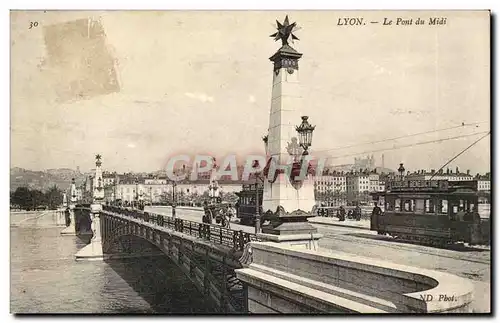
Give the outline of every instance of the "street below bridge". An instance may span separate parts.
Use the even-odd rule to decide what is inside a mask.
[[[491,254],[490,249],[461,246],[450,247],[446,249],[395,241],[391,238],[378,235],[374,232],[364,229],[325,225],[314,223],[323,237],[320,241],[320,248],[336,252],[352,254],[363,257],[373,258],[399,264],[445,272],[469,279],[474,283],[475,293],[473,304],[474,312],[489,312],[490,294],[490,258]],[[177,208],[176,217],[191,221],[201,222],[203,212],[199,210]],[[171,216],[171,207],[146,207],[145,211]],[[251,233],[256,232],[253,227],[231,223],[231,230],[240,230]]]

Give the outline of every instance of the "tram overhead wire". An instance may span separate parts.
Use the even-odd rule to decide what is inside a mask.
[[[477,140],[473,143],[463,150],[458,154],[447,162],[441,167],[439,168],[435,174],[433,174],[429,180],[430,180],[442,169],[449,164],[454,160],[464,153],[466,151],[483,139],[489,135],[490,135],[490,132],[489,132]]]
[[[480,124],[488,123],[488,121],[484,121],[480,122],[468,123],[463,123],[463,122],[459,125],[445,128],[437,129],[416,133],[401,136],[390,138],[383,139],[375,141],[365,142],[357,144],[353,144],[334,148],[323,150],[314,151],[317,153],[327,152],[336,150],[340,150],[354,147],[366,145],[375,144],[391,141],[407,138],[433,133],[449,130],[466,127],[467,126],[476,126],[476,127]]]
[[[428,144],[441,142],[451,140],[463,138],[474,136],[487,133],[490,134],[490,131],[481,132],[469,134],[450,137],[439,139],[419,142],[411,144],[396,146],[389,148],[382,148],[373,150],[369,150],[357,153],[353,153],[339,156],[328,156],[328,159],[335,159],[355,156],[362,155],[370,153],[379,152],[389,151],[416,146]],[[485,137],[485,136],[480,139]]]

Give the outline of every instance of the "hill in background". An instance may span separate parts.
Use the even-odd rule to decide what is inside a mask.
[[[31,189],[38,189],[44,191],[55,184],[59,189],[64,190],[68,189],[71,183],[71,179],[75,178],[78,183],[84,180],[84,175],[74,170],[65,168],[61,169],[51,169],[44,171],[34,171],[16,167],[10,168],[10,190],[14,191],[19,187],[27,187]]]

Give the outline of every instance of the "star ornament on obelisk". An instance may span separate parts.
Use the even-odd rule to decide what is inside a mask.
[[[269,37],[273,37],[275,41],[281,40],[282,45],[274,55],[270,59],[274,64],[274,72],[277,74],[281,68],[285,68],[290,74],[293,74],[294,70],[298,70],[298,61],[302,55],[289,45],[289,41],[293,42],[293,40],[299,40],[299,38],[293,34],[298,30],[297,24],[295,22],[290,24],[288,16],[286,16],[283,23],[276,20],[277,27],[276,25],[277,31]]]
[[[298,30],[298,28],[295,22],[291,24],[289,23],[289,19],[287,14],[283,23],[281,23],[277,20],[276,19],[277,27],[277,32],[269,36],[274,38],[275,41],[281,40],[282,42],[282,46],[285,46],[290,44],[288,42],[290,38],[291,37],[293,43],[293,40],[299,40],[299,38],[294,35],[293,32]]]

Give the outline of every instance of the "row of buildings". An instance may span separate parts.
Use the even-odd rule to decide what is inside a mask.
[[[369,200],[369,193],[385,190],[385,183],[396,176],[396,172],[384,173],[379,173],[375,170],[360,170],[359,171],[339,172],[335,171],[315,178],[315,194],[318,201],[323,202],[328,202],[340,199],[355,200],[364,199]],[[406,179],[411,180],[437,180],[460,181],[477,181],[478,191],[488,192],[491,190],[490,177],[489,173],[482,175],[476,174],[475,176],[471,175],[469,169],[464,173],[459,171],[457,167],[456,170],[446,169],[446,171],[442,169],[437,172],[434,170],[418,170],[404,174]]]
[[[346,201],[370,199],[369,192],[385,191],[385,183],[396,176],[396,172],[381,172],[374,170],[360,169],[356,171],[333,171],[326,169],[322,175],[314,178],[315,195],[318,202],[330,202],[340,200],[342,204]],[[137,200],[142,200],[149,204],[172,202],[174,186],[164,173],[159,172],[150,174],[138,174],[128,173],[122,174],[103,172],[103,182],[105,193],[105,200],[109,202],[117,200],[130,203]],[[449,170],[432,171],[420,170],[412,172],[406,172],[405,178],[415,180],[430,180],[467,181],[478,180],[478,191],[490,191],[490,173],[480,176],[479,174],[472,176],[469,171],[462,173],[457,167],[455,171]],[[188,179],[175,184],[175,197],[177,202],[188,204],[197,203],[208,196],[210,181],[210,172],[202,173],[195,182]],[[241,191],[243,182],[236,182],[223,178],[218,181],[220,194],[225,195]],[[91,196],[93,179],[90,174],[77,188],[77,199],[82,200]],[[183,171],[189,174],[191,170],[183,169]]]
[[[107,172],[103,172],[104,198],[106,202],[111,202],[119,200],[125,203],[131,203],[135,201],[144,201],[149,204],[171,203],[174,196],[177,202],[183,204],[192,204],[196,201],[208,196],[210,181],[210,174],[201,174],[197,180],[193,181],[187,180],[175,183],[175,195],[173,182],[168,179],[166,175],[162,174],[136,174],[130,173],[120,174]],[[77,186],[77,200],[82,200],[89,199],[93,190],[93,176],[89,174],[81,184]],[[242,183],[229,181],[223,179],[218,182],[218,194],[222,196],[241,191]]]

